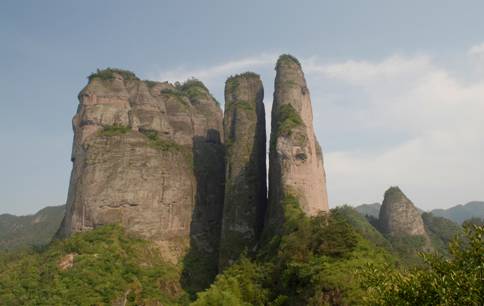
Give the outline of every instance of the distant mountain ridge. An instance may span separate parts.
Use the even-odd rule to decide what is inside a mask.
[[[16,216],[9,214],[4,214],[0,215],[0,250],[9,250],[26,247],[44,245],[50,241],[59,227],[65,212],[65,205],[53,206],[43,208],[33,215],[20,216]]]
[[[370,204],[362,204],[358,206],[354,207],[354,209],[364,216],[370,216],[376,218],[380,217],[379,216],[379,212],[381,207],[381,204],[379,203],[374,203]]]
[[[453,207],[446,209],[435,209],[430,211],[434,216],[443,217],[455,222],[461,224],[466,220],[473,218],[484,218],[484,201],[473,201],[463,205],[457,205]],[[360,214],[378,218],[379,212],[381,205],[380,203],[375,203],[371,204],[364,204],[354,207]]]
[[[475,217],[480,218],[484,218],[484,201],[473,201],[463,205],[459,205],[446,209],[435,209],[430,212],[437,216],[444,217],[449,219],[460,224],[466,220]]]

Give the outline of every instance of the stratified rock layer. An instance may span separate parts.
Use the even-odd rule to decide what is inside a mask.
[[[228,79],[225,88],[225,103],[224,130],[226,149],[226,171],[225,194],[220,251],[220,267],[223,268],[238,258],[245,249],[250,253],[255,247],[262,228],[266,207],[266,145],[265,112],[263,102],[263,87],[259,76],[253,73],[245,73]]]
[[[382,231],[385,233],[398,236],[406,235],[415,236],[419,235],[422,236],[427,236],[422,218],[420,213],[414,205],[398,187],[392,187],[385,191],[384,200],[380,209],[379,218],[379,223]]]
[[[276,66],[276,75],[271,128],[269,182],[269,204],[267,217],[268,223],[274,227],[283,222],[284,214],[284,197],[289,194],[297,198],[300,208],[309,216],[313,216],[323,211],[328,211],[328,202],[326,186],[326,180],[322,152],[314,134],[312,109],[310,96],[301,66],[295,57],[283,54],[279,59]]]
[[[194,79],[175,86],[171,84],[139,80],[134,74],[126,71],[107,69],[91,76],[88,85],[79,93],[79,108],[73,119],[74,139],[72,154],[73,165],[67,202],[66,214],[58,234],[62,237],[109,223],[120,223],[127,231],[158,242],[166,259],[176,262],[188,251],[197,250],[217,258],[224,190],[224,150],[222,142],[222,112],[214,99],[202,83]]]

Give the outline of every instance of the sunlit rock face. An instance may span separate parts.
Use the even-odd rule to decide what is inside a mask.
[[[87,230],[106,224],[120,223],[127,231],[158,242],[165,256],[176,263],[188,249],[196,248],[217,257],[224,192],[224,158],[222,113],[218,104],[201,82],[194,80],[175,85],[165,82],[140,81],[132,72],[107,69],[91,76],[88,85],[79,93],[79,107],[73,119],[74,139],[72,153],[73,166],[67,202],[66,214],[58,233],[58,237],[65,237],[75,232]]]
[[[322,151],[316,139],[313,127],[313,116],[310,95],[300,63],[293,57],[289,55],[282,55],[279,59],[276,66],[276,73],[273,108],[272,113],[269,166],[269,204],[267,218],[268,225],[276,228],[284,220],[284,197],[289,194],[296,197],[302,210],[309,216],[313,216],[321,212],[329,211],[325,174]]]

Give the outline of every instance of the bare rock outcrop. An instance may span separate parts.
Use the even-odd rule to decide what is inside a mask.
[[[419,211],[405,194],[401,191],[399,187],[390,187],[385,193],[383,202],[379,214],[379,224],[381,229],[384,233],[396,236],[408,235],[411,236],[422,236],[427,237],[427,233],[426,233],[423,220]]]
[[[325,173],[322,152],[314,133],[312,108],[310,96],[301,66],[297,59],[289,55],[282,55],[277,62],[274,96],[272,111],[269,169],[269,202],[267,220],[270,226],[280,224],[284,217],[284,198],[289,195],[296,198],[302,211],[310,217],[324,211],[328,211],[328,203]]]
[[[91,229],[105,224],[119,223],[131,233],[137,234],[144,238],[156,241],[163,245],[168,258],[180,258],[189,251],[198,250],[216,259],[218,252],[224,191],[224,159],[222,111],[205,86],[197,80],[190,80],[182,84],[174,84],[139,80],[133,73],[115,69],[106,69],[90,76],[88,85],[79,93],[79,107],[73,119],[74,139],[72,153],[72,170],[65,217],[58,232],[58,237],[66,237],[72,233]]]
[[[238,258],[244,250],[251,252],[255,247],[262,228],[267,204],[266,169],[266,143],[265,112],[263,102],[263,87],[260,78],[257,74],[248,72],[243,74],[231,77],[226,81],[225,90],[225,101],[224,130],[226,150],[226,172],[224,209],[222,225],[222,232],[220,248],[220,267],[223,268]]]

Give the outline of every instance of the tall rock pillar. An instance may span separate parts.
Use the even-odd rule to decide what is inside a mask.
[[[243,74],[231,77],[226,81],[225,94],[224,130],[226,149],[226,170],[225,193],[220,252],[220,268],[223,268],[238,258],[245,249],[250,253],[255,247],[262,228],[266,207],[266,145],[265,112],[263,102],[263,86],[259,76],[253,73],[248,72]]]
[[[296,198],[299,206],[306,215],[311,216],[317,215],[319,212],[328,211],[328,200],[326,186],[326,180],[322,152],[314,134],[312,109],[310,96],[301,66],[297,59],[289,55],[281,55],[276,66],[276,74],[272,114],[270,148],[269,189],[269,202],[267,218],[269,227],[277,228],[284,220],[284,209],[286,197]]]

